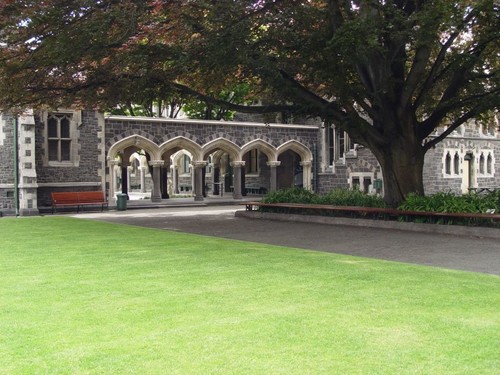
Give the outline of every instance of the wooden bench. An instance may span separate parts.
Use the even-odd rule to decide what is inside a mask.
[[[102,191],[89,191],[87,192],[51,192],[52,210],[55,214],[57,207],[76,207],[78,213],[81,207],[88,206],[101,206],[101,211],[103,211],[104,207],[108,207],[108,203]]]
[[[457,213],[439,212],[417,211],[406,211],[389,208],[363,207],[355,206],[340,206],[309,204],[279,203],[245,202],[246,210],[251,211],[268,208],[276,212],[291,214],[320,214],[337,213],[342,216],[381,219],[388,219],[410,221],[416,218],[423,218],[429,222],[446,221],[452,219],[456,219],[471,220],[475,222],[490,222],[500,223],[500,215],[487,213]]]

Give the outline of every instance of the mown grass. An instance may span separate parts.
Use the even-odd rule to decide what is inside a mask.
[[[499,309],[500,284],[497,276],[454,271],[192,235],[60,217],[0,219],[0,373],[11,374],[137,374],[498,374],[500,366],[498,358],[500,324]]]

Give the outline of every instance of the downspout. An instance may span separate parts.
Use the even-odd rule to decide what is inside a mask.
[[[19,217],[19,166],[18,143],[18,124],[19,124],[17,115],[14,119],[14,195],[15,211],[15,215]]]

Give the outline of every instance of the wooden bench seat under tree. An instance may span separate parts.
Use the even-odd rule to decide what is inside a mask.
[[[108,207],[108,203],[104,194],[102,191],[88,191],[84,192],[51,192],[52,210],[55,214],[57,207],[76,207],[78,213],[81,207],[82,208],[86,206],[100,206],[102,212],[104,209],[104,207]]]

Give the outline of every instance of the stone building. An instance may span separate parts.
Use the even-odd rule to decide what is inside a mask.
[[[383,176],[379,164],[369,150],[353,143],[345,133],[311,120],[301,125],[291,124],[271,124],[266,122],[179,120],[117,116],[105,116],[98,111],[61,110],[51,112],[27,113],[18,117],[2,114],[0,120],[0,213],[30,215],[51,204],[50,193],[56,191],[104,191],[112,207],[116,202],[116,193],[124,193],[158,201],[178,195],[192,196],[194,200],[202,200],[207,196],[232,196],[237,200],[248,194],[260,195],[276,189],[298,186],[324,193],[334,188],[358,188],[371,194],[383,194]],[[489,128],[468,123],[427,153],[424,176],[426,193],[446,190],[461,194],[476,187],[500,187],[500,137],[497,123]]]

